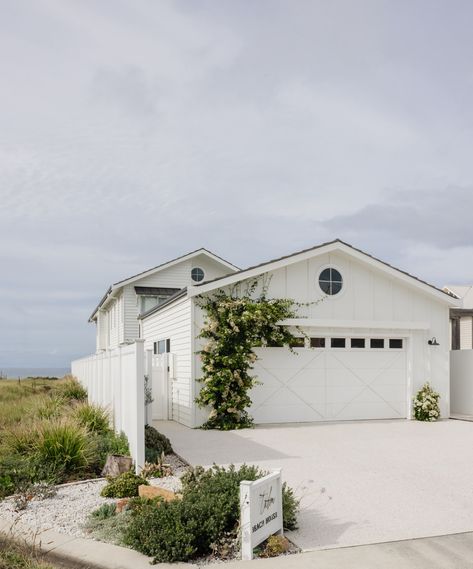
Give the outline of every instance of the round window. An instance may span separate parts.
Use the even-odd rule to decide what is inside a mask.
[[[343,279],[339,271],[335,269],[331,268],[326,268],[320,273],[319,278],[319,285],[321,289],[325,294],[330,295],[334,295],[338,294],[341,290],[343,285]]]
[[[203,269],[199,268],[200,267],[196,267],[191,270],[191,277],[194,282],[199,282],[203,280],[204,278],[204,273]]]

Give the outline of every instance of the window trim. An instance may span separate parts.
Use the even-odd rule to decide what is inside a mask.
[[[202,283],[205,279],[205,271],[202,267],[198,266],[193,266],[191,269],[191,278],[192,282],[197,283]],[[200,279],[195,279],[193,276],[193,272],[197,270],[202,272],[202,278]]]
[[[323,295],[325,299],[335,299],[340,298],[344,295],[346,288],[346,281],[343,274],[343,270],[335,263],[328,263],[321,266],[317,268],[315,280],[316,280],[316,286]],[[323,290],[320,285],[320,276],[325,269],[333,269],[337,271],[341,275],[342,281],[342,285],[341,289],[338,293],[330,295]]]
[[[156,355],[160,355],[171,352],[171,339],[169,338],[162,338],[152,343],[154,344],[153,345],[153,354]],[[164,350],[163,352],[159,351],[159,344],[164,341]]]

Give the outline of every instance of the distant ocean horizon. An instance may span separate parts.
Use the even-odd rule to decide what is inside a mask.
[[[66,367],[46,367],[42,368],[38,367],[33,367],[29,368],[23,367],[0,367],[0,376],[4,377],[6,375],[8,379],[23,379],[29,377],[56,377],[60,378],[69,373],[70,373],[70,368]]]

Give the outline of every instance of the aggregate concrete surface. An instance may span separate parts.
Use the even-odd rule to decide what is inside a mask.
[[[193,465],[256,463],[265,469],[282,467],[284,478],[301,499],[300,528],[287,536],[303,550],[322,549],[361,545],[473,531],[473,422],[445,420],[434,423],[399,420],[261,426],[254,429],[226,432],[190,429],[173,422],[156,422],[155,426],[170,438],[176,452]]]

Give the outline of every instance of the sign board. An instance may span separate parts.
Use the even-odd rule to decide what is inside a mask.
[[[242,560],[249,560],[253,559],[253,548],[268,538],[272,534],[283,534],[282,501],[282,487],[281,470],[279,469],[272,473],[255,481],[241,481],[240,486],[240,502],[242,541]]]

